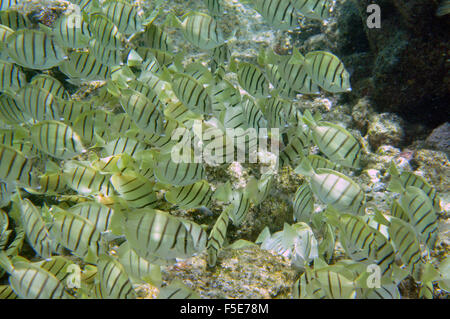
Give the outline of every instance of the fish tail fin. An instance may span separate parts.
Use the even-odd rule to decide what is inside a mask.
[[[0,253],[0,267],[4,269],[7,273],[11,274],[14,270],[14,267],[11,261],[3,250]]]
[[[124,234],[124,227],[123,227],[126,220],[126,218],[125,213],[119,208],[121,207],[117,207],[114,209],[114,213],[111,219],[111,232],[115,235],[120,236]]]
[[[172,76],[169,69],[168,69],[164,66],[163,65],[161,74],[159,76],[160,80],[171,83],[172,79]]]
[[[232,191],[231,184],[228,182],[218,187],[217,188],[214,193],[214,198],[220,201],[226,202],[230,202],[232,197]]]
[[[262,197],[259,187],[259,182],[256,178],[252,177],[248,182],[246,186],[245,191],[247,194],[249,199],[256,205],[260,203],[261,201],[261,195]]]
[[[258,55],[257,60],[257,61],[260,66],[264,66],[265,65],[266,57],[266,51],[262,46],[261,48]]]
[[[327,209],[324,214],[325,217],[327,222],[328,223],[333,226],[335,227],[339,227],[340,225],[339,215],[338,214],[336,210],[332,209]]]
[[[303,122],[310,127],[313,127],[316,123],[316,122],[313,116],[309,110],[306,110],[302,118]]]
[[[132,49],[131,49],[127,57],[127,66],[132,67],[141,65],[143,61],[143,59],[136,50]]]
[[[305,63],[305,57],[301,54],[297,48],[294,48],[292,58],[289,60],[289,64],[299,64],[304,65]]]
[[[179,52],[175,54],[174,58],[174,62],[173,62],[175,66],[177,71],[180,72],[184,72],[183,60],[187,55],[186,51],[184,49]]]
[[[390,221],[385,217],[379,209],[375,207],[374,210],[375,215],[374,220],[375,221],[380,224],[387,226],[391,225],[390,224]]]
[[[387,189],[392,192],[396,192],[399,193],[403,192],[404,188],[401,182],[400,178],[400,174],[397,168],[393,162],[392,161],[389,170],[389,172],[391,176],[391,179]]]
[[[272,49],[268,49],[264,56],[265,60],[265,64],[277,64],[282,60],[281,56],[277,55]]]
[[[21,215],[22,199],[20,195],[20,191],[18,189],[17,191],[11,198],[12,206],[9,212],[8,213],[9,217],[10,217],[17,223],[21,224]]]
[[[150,10],[144,13],[144,18],[145,18],[142,24],[145,26],[150,25],[154,22],[154,21],[159,15],[162,11],[162,5],[164,1],[165,0],[158,0],[154,1],[154,9],[152,10]]]
[[[398,169],[393,161],[391,161],[390,165],[389,170],[388,170],[391,176],[399,177],[400,173],[399,173]]]
[[[182,23],[174,13],[175,12],[170,12],[167,16],[163,24],[165,26],[172,27],[176,27],[176,28],[180,27]]]
[[[232,72],[236,73],[238,69],[238,62],[235,57],[230,57],[229,67],[228,65],[228,67],[230,72]]]
[[[307,157],[304,157],[299,165],[295,168],[295,172],[306,176],[311,176],[314,174],[314,170],[311,164],[311,163]]]

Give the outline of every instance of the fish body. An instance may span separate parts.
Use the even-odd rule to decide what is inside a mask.
[[[172,85],[174,92],[181,102],[189,109],[194,112],[202,114],[207,114],[211,113],[211,98],[209,94],[205,88],[196,80],[190,76],[185,74],[180,73],[173,76]]]
[[[258,11],[267,23],[272,26],[281,30],[286,30],[293,29],[299,26],[298,23],[298,16],[295,8],[290,0],[256,0],[252,2],[256,11]]]
[[[169,202],[177,206],[182,209],[191,209],[204,206],[208,206],[210,204],[212,193],[213,193],[209,185],[209,183],[204,180],[186,186],[178,187],[171,188],[165,195],[165,199]]]
[[[152,101],[143,94],[136,91],[129,91],[124,93],[120,100],[122,106],[125,111],[133,120],[140,129],[147,133],[163,134],[163,115],[160,109],[157,108],[158,104],[155,105]],[[160,103],[160,102],[156,95],[154,95],[154,100]]]
[[[59,211],[52,217],[54,218],[53,225],[50,231],[51,236],[59,243],[87,262],[95,263],[98,259],[98,256],[105,250],[104,243],[101,239],[101,235],[92,222],[81,216],[68,211]]]
[[[153,189],[153,183],[147,179],[135,173],[136,174],[116,174],[111,177],[111,183],[115,189],[126,202],[129,206],[138,209],[146,207],[155,207],[157,204],[157,199],[155,191]]]
[[[55,23],[50,32],[52,33],[54,37],[56,42],[64,48],[84,48],[88,46],[90,38],[90,33],[88,29],[87,22],[83,20],[83,16],[78,14],[74,13],[73,14],[61,16]]]
[[[26,81],[25,75],[15,64],[7,63],[0,62],[0,92],[8,91],[17,91],[21,87],[25,85]]]
[[[0,262],[2,265],[10,274],[9,281],[12,289],[16,295],[23,299],[65,299],[70,297],[65,291],[64,285],[53,275],[44,269],[37,266],[29,262],[20,260],[12,263],[8,258],[4,252],[2,252],[0,258]]]
[[[101,194],[105,196],[109,196],[113,194],[114,190],[112,186],[109,181],[109,176],[101,173],[101,172],[82,163],[74,161],[67,161],[64,166],[63,171],[63,176],[67,185],[72,189],[80,194],[85,195],[96,195]]]
[[[88,81],[105,80],[111,76],[111,68],[103,64],[95,58],[94,54],[87,52],[79,52],[73,51],[68,55],[68,60],[63,62],[59,67],[59,68],[63,73],[74,81]]]
[[[240,62],[238,68],[237,77],[238,75],[238,81],[242,88],[246,90],[251,96],[258,98],[263,98],[269,96],[269,81],[261,70],[255,65],[250,63],[244,62]]]
[[[359,185],[345,175],[339,172],[324,168],[314,171],[306,157],[296,169],[296,172],[302,173],[309,177],[311,189],[325,204],[332,205],[336,210],[348,211],[354,214],[364,215],[365,209],[365,195]]]
[[[60,113],[59,105],[57,100],[53,94],[46,89],[35,86],[31,83],[23,87],[18,90],[16,95],[15,100],[17,104],[24,114],[37,121],[54,120],[58,121],[63,118]]]
[[[67,54],[49,35],[42,31],[25,29],[21,29],[10,35],[7,40],[7,47],[8,53],[14,62],[21,66],[32,69],[42,70],[57,66],[67,59]]]
[[[230,207],[225,208],[216,221],[209,235],[207,244],[208,262],[208,267],[213,267],[216,265],[218,252],[222,247],[224,243],[229,220],[229,215]]]
[[[314,210],[314,200],[312,191],[307,183],[303,183],[298,187],[296,192],[294,196],[293,202],[294,220],[297,221],[304,222],[308,223],[311,219],[311,215],[313,214]]]
[[[207,236],[204,230],[196,223],[172,216],[165,212],[148,208],[135,211],[131,214],[127,214],[122,222],[124,233],[131,248],[135,250],[138,254],[146,259],[153,256],[165,259],[182,258],[188,258],[201,251],[206,247]]]
[[[437,239],[437,223],[438,218],[435,210],[433,206],[433,203],[423,190],[413,186],[407,186],[400,199],[400,205],[409,217],[409,222],[420,236],[421,240],[426,243],[429,249],[433,249]]]
[[[322,121],[316,122],[308,110],[303,117],[303,121],[308,125],[312,132],[312,137],[315,143],[326,156],[336,162],[344,166],[359,169],[362,149],[358,140],[344,128],[332,123]]]
[[[87,151],[82,144],[81,139],[71,127],[61,122],[55,121],[43,121],[32,126],[30,130],[32,140],[35,146],[41,151],[49,155],[58,159],[70,159]]]
[[[4,145],[0,145],[0,179],[7,182],[16,182],[20,185],[34,188],[38,186],[38,180],[36,174],[33,169],[33,160],[28,158],[20,152],[9,146]]]
[[[132,285],[126,272],[124,268],[120,263],[120,262],[111,256],[103,255],[100,258],[98,265],[99,283],[100,281],[99,290],[99,295],[104,299],[135,299],[136,295]]]
[[[213,49],[218,46],[222,45],[225,41],[222,32],[216,22],[211,16],[202,13],[192,12],[187,15],[181,25],[184,37],[188,41],[193,45],[203,50],[209,50]]]
[[[330,52],[322,51],[315,51],[309,52],[304,58],[298,51],[294,51],[294,57],[287,63],[291,64],[303,66],[314,83],[318,85],[323,89],[329,92],[336,93],[348,92],[351,91],[350,79],[350,75],[339,58]]]
[[[83,217],[92,222],[97,230],[102,233],[110,230],[111,226],[111,220],[114,214],[114,210],[100,203],[89,201],[88,202],[80,203],[70,208],[69,211],[73,213]]]
[[[143,16],[138,11],[137,7],[126,1],[118,0],[112,0],[106,1],[103,5],[103,9],[106,15],[117,27],[119,31],[123,34],[128,35],[133,34],[143,29]]]
[[[27,199],[20,201],[20,212],[22,224],[26,233],[28,241],[37,254],[43,258],[49,258],[52,254],[53,243],[48,230],[42,217],[39,209],[35,206]]]

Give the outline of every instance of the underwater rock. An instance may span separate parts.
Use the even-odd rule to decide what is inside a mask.
[[[414,173],[422,175],[435,187],[438,192],[448,192],[450,188],[450,163],[445,153],[438,151],[423,149],[415,151],[413,158],[414,164],[418,166]]]
[[[450,123],[448,122],[447,122],[443,124],[434,129],[431,133],[427,138],[425,142],[427,146],[434,149],[445,152],[449,157],[450,153]]]
[[[50,26],[56,21],[61,14],[71,7],[71,3],[69,1],[57,0],[46,1],[36,0],[31,1],[22,1],[18,7],[19,11],[26,15],[32,22],[37,23],[41,23],[45,25]]]
[[[303,47],[306,53],[307,52],[321,50],[326,50],[324,51],[330,50],[331,44],[329,40],[325,34],[321,33],[317,34],[310,37],[304,42]]]
[[[369,29],[365,23],[368,15],[366,11],[369,4],[374,2],[370,0],[354,1],[359,9],[371,50],[375,57],[374,66],[372,70],[373,86],[371,93],[376,109],[380,111],[396,112],[409,121],[414,122],[421,122],[429,126],[440,124],[450,117],[448,105],[449,93],[448,89],[449,77],[446,66],[446,54],[450,47],[448,40],[449,22],[447,18],[436,18],[435,13],[439,1],[419,0],[385,0],[377,2],[381,9],[381,28]]]
[[[207,265],[206,256],[203,254],[175,264],[175,265],[165,268],[162,272],[164,281],[170,281],[177,278],[183,281],[185,285],[199,293],[202,298],[214,299],[227,298],[252,299],[283,298],[290,298],[291,294],[291,290],[294,283],[295,272],[290,266],[290,261],[285,257],[271,254],[269,251],[263,250],[257,247],[238,249],[224,249],[219,253],[218,264],[215,268],[211,269]]]
[[[367,133],[369,142],[372,148],[376,149],[383,144],[397,146],[402,142],[404,137],[404,133],[402,127],[402,121],[400,117],[392,113],[373,114],[369,119],[369,124]]]
[[[358,9],[353,0],[345,0],[343,1],[338,1],[335,8],[337,24],[336,38],[337,50],[337,55],[350,55],[356,53],[368,52],[370,50],[369,43],[363,28],[363,22],[360,17]]]
[[[373,64],[373,56],[370,52],[370,48],[368,40],[364,30],[363,21],[361,20],[358,8],[352,0],[337,1],[335,8],[336,24],[336,28],[327,28],[327,36],[334,45],[333,51],[342,58],[343,63],[345,64],[351,75],[352,92],[351,93],[352,96],[362,96],[367,95],[367,89],[373,85],[367,80],[371,75]]]
[[[355,125],[361,132],[364,136],[367,129],[367,127],[369,123],[369,115],[372,111],[372,106],[371,108],[370,101],[366,98],[361,98],[363,99],[359,99],[352,109],[352,117]]]

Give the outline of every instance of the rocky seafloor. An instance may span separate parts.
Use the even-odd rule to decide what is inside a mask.
[[[369,210],[376,208],[383,212],[389,212],[391,193],[386,190],[389,179],[388,167],[393,160],[400,168],[425,177],[439,192],[442,210],[439,214],[439,237],[431,258],[437,263],[448,255],[450,240],[450,164],[448,159],[450,140],[448,97],[448,40],[449,18],[439,19],[433,15],[438,1],[420,0],[388,0],[378,1],[383,11],[381,32],[367,29],[364,23],[366,16],[364,9],[370,1],[338,0],[331,19],[325,23],[303,20],[301,30],[277,31],[265,24],[261,16],[252,9],[236,0],[224,0],[225,15],[218,19],[227,34],[237,30],[234,38],[229,41],[233,56],[243,60],[256,58],[261,47],[272,47],[277,53],[290,52],[295,46],[306,52],[312,50],[330,50],[340,57],[348,69],[352,70],[352,92],[348,94],[322,95],[313,97],[303,96],[296,103],[300,109],[320,112],[324,119],[340,124],[360,138],[365,147],[364,168],[352,177],[365,191]],[[255,245],[236,250],[225,247],[219,254],[217,266],[213,269],[207,268],[206,253],[163,268],[163,286],[176,277],[205,298],[291,298],[293,285],[298,275],[287,258],[261,249]],[[289,168],[284,168],[277,175],[273,190],[263,205],[251,206],[247,219],[240,227],[228,226],[227,244],[243,239],[253,242],[266,225],[272,233],[281,230],[285,222],[292,223],[292,197],[303,177]],[[23,9],[40,22],[47,23],[66,10],[68,3],[63,1],[32,1]],[[231,180],[234,184],[245,183],[255,168],[250,165],[236,165],[225,169],[216,169],[209,174],[220,180]],[[179,16],[189,10],[206,12],[203,1],[170,0],[165,3],[161,20],[171,7]],[[203,60],[207,55],[188,46],[174,29],[171,34],[179,49],[185,49],[188,55],[185,60]],[[182,216],[200,223],[212,224],[222,210],[221,206],[213,208],[214,218],[195,212],[184,212]],[[417,287],[406,282],[399,287],[403,298],[417,298]],[[137,288],[142,298],[154,298],[157,294],[157,288],[143,284]],[[434,298],[448,298],[448,294],[435,287]],[[345,254],[337,243],[334,258],[339,260],[339,254]]]

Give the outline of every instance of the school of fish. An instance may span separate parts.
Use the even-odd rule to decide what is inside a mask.
[[[0,0],[0,190],[0,277],[9,278],[0,288],[0,298],[138,298],[134,286],[145,282],[160,288],[158,298],[200,298],[198,294],[178,280],[162,287],[161,268],[206,251],[208,267],[220,267],[219,251],[226,245],[229,222],[238,227],[246,220],[249,210],[265,201],[275,183],[275,171],[252,177],[244,188],[235,189],[228,183],[218,185],[208,178],[208,166],[227,166],[218,160],[178,162],[173,159],[174,148],[184,137],[172,138],[172,133],[180,128],[199,136],[198,129],[216,134],[200,134],[201,148],[221,151],[225,159],[234,137],[228,135],[228,129],[255,129],[280,130],[278,169],[289,166],[305,178],[292,197],[294,225],[285,224],[284,229],[271,235],[267,227],[256,241],[264,249],[270,249],[291,259],[293,267],[302,272],[293,289],[294,298],[399,298],[398,282],[410,275],[421,285],[421,294],[429,296],[432,283],[423,255],[434,248],[437,235],[437,215],[440,210],[438,193],[426,180],[409,172],[401,172],[392,164],[390,191],[398,193],[390,214],[368,214],[364,189],[347,174],[361,169],[364,148],[359,140],[343,127],[323,120],[320,115],[297,108],[299,95],[347,93],[351,90],[349,73],[340,59],[331,52],[319,51],[301,53],[296,49],[289,55],[278,55],[271,49],[263,50],[252,60],[241,61],[233,55],[231,36],[224,33],[219,24],[226,6],[222,0],[204,0],[204,12],[189,11],[181,17],[174,12],[162,14],[160,0],[152,1],[150,8],[142,8],[126,0],[70,0],[74,9],[61,16],[50,26],[34,24],[16,9],[21,0]],[[299,28],[299,16],[322,21],[331,16],[332,0],[248,0],[241,2],[260,14],[266,24],[278,31]],[[210,209],[217,202],[224,206],[213,225],[201,225],[172,213],[177,210]],[[177,49],[168,29],[175,29],[187,44],[208,55],[209,61],[185,63],[186,53]],[[366,286],[367,265],[379,266],[381,274],[381,287]],[[336,241],[343,245],[347,259],[332,263]],[[88,84],[96,89],[83,98],[73,94],[73,88]],[[31,246],[35,254],[31,261],[20,255],[23,245]],[[327,205],[325,210],[316,213],[315,202]],[[318,148],[319,154],[310,153],[313,146]],[[249,139],[244,144],[258,143]]]

